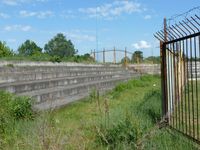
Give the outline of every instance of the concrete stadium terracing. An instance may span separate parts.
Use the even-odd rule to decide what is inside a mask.
[[[60,107],[72,102],[88,96],[91,90],[95,88],[101,92],[104,92],[113,88],[117,84],[129,80],[130,78],[137,77],[141,74],[134,69],[129,70],[124,68],[119,65],[106,65],[86,64],[66,63],[62,63],[56,64],[48,62],[9,62],[5,61],[0,63],[0,90],[5,90],[18,95],[25,96],[29,96],[33,98],[34,102],[34,108],[39,110],[43,110],[47,109]]]
[[[33,98],[34,102],[34,109],[44,110],[46,109],[60,107],[69,103],[73,101],[78,100],[87,96],[92,89],[95,88],[102,92],[111,89],[118,83],[129,79],[134,76],[138,76],[138,74],[133,71],[131,72],[121,67],[113,65],[108,66],[100,65],[92,65],[68,63],[52,64],[54,63],[42,63],[10,62],[1,62],[0,69],[0,90],[5,90],[15,94],[20,95],[29,96]]]

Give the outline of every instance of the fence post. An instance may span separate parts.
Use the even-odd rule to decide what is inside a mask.
[[[127,67],[127,50],[125,46],[125,67]]]
[[[103,51],[103,63],[105,63],[105,48]]]
[[[93,55],[94,53],[94,61],[96,61],[96,58],[95,49]]]
[[[116,50],[114,46],[113,56],[114,58],[113,63],[116,64]]]
[[[166,47],[165,43],[161,42],[160,41],[160,46],[161,52],[160,50],[161,62],[161,77],[162,93],[162,116],[166,118],[164,119],[167,119],[167,83],[166,79],[167,81],[166,74],[166,53],[165,49],[166,51]]]
[[[160,50],[161,62],[161,77],[162,93],[162,116],[166,119],[164,120],[168,122],[168,103],[167,99],[168,101],[167,86],[167,71],[166,56],[167,58],[166,54],[166,50],[167,34],[167,29],[166,18],[164,18],[164,40],[165,40],[164,42],[160,41],[160,48],[161,52]]]

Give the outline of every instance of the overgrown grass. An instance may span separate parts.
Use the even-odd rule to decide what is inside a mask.
[[[100,96],[98,91],[94,90],[93,89],[89,97],[81,101],[75,102],[70,104],[64,108],[54,111],[43,112],[33,120],[17,120],[13,128],[18,132],[12,133],[17,136],[13,136],[12,144],[5,144],[3,148],[6,149],[27,149],[31,150],[40,149],[95,149],[99,150],[108,149],[148,149],[168,149],[172,150],[183,149],[197,149],[191,141],[167,128],[159,128],[158,123],[161,118],[161,107],[160,78],[157,76],[145,76],[138,79],[133,79],[126,83],[119,84],[114,90],[102,96]]]
[[[34,118],[34,114],[31,107],[31,102],[30,98],[26,97],[20,97],[14,96],[8,93],[4,92],[0,92],[0,134],[0,148],[4,147],[3,146],[8,144],[12,142],[12,140],[15,140],[14,134],[18,131],[15,130],[15,124],[22,120],[24,121],[27,120],[31,120]]]
[[[64,62],[68,62],[85,63],[96,63],[93,59],[92,57],[81,55],[77,55],[70,57],[66,57],[62,58],[58,56],[51,56],[47,54],[42,54],[42,53],[38,55],[28,56],[21,56],[19,55],[11,56],[0,58],[0,61],[33,61],[50,62],[57,63]]]

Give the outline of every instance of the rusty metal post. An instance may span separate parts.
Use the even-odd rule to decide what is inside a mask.
[[[161,62],[161,77],[162,93],[162,114],[163,116],[166,120],[168,123],[168,114],[167,116],[168,108],[168,104],[167,99],[168,101],[167,86],[167,71],[166,56],[167,58],[166,54],[166,50],[167,34],[167,27],[166,18],[164,18],[164,40],[166,41],[162,42],[160,40],[160,48],[161,52],[160,50]]]
[[[125,47],[125,66],[126,68],[128,64],[127,63],[127,49]]]
[[[96,61],[96,58],[95,49],[93,55],[94,53],[94,61]]]
[[[103,63],[105,63],[105,48],[103,51]]]
[[[114,58],[113,63],[116,64],[116,50],[114,46],[113,56]]]

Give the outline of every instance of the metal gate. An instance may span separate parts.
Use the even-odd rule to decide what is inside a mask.
[[[167,122],[169,126],[186,135],[191,138],[200,143],[200,103],[199,99],[200,95],[200,18],[198,15],[191,16],[176,24],[167,27],[166,18],[164,24],[164,29],[156,33],[155,37],[160,40],[161,60],[162,94],[163,92],[162,100],[162,104],[163,116]]]

